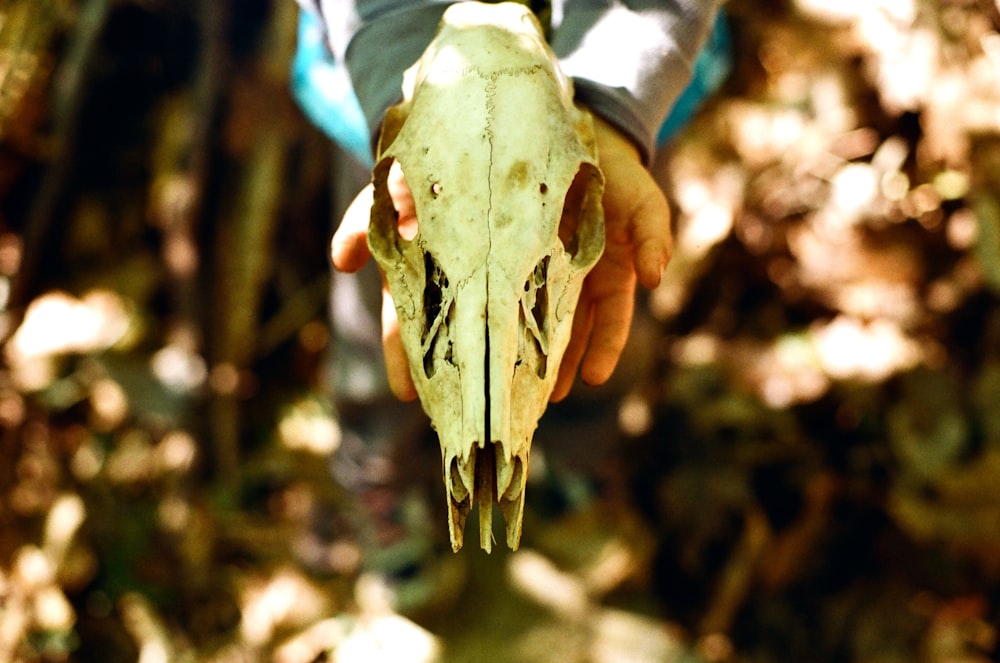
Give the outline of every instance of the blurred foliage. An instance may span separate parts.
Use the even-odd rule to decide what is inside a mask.
[[[728,83],[654,166],[674,204],[675,254],[662,285],[648,295],[641,353],[650,368],[620,401],[618,452],[601,467],[599,499],[575,509],[528,508],[523,552],[488,557],[462,552],[463,578],[453,602],[410,620],[388,612],[360,568],[358,542],[346,535],[316,538],[315,513],[347,520],[348,499],[329,476],[325,457],[338,451],[339,428],[322,388],[331,174],[328,142],[298,114],[286,90],[297,8],[286,1],[10,0],[0,6],[0,329],[4,341],[0,385],[0,661],[550,661],[703,661],[983,662],[1000,658],[1000,10],[993,0],[731,0],[736,69]]]

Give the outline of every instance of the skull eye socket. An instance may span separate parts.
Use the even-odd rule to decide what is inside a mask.
[[[407,181],[401,165],[398,161],[394,160],[388,174],[387,183],[388,191],[397,215],[397,232],[403,240],[410,241],[417,235],[418,225],[413,194]]]
[[[601,189],[594,183],[600,181],[600,171],[592,164],[582,162],[565,196],[558,231],[558,235],[565,251],[577,262],[589,263],[596,260],[603,247],[601,226],[595,222],[600,212],[600,197],[594,194]]]
[[[418,223],[413,193],[406,179],[402,166],[398,160],[389,158],[377,164],[374,173],[375,188],[373,204],[373,220],[377,225],[375,229],[378,235],[387,240],[393,236],[404,241],[412,241],[418,232]],[[394,227],[390,226],[395,221]]]

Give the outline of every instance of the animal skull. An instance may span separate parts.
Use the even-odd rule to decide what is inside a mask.
[[[448,7],[436,36],[419,61],[404,75],[404,100],[385,114],[373,176],[375,190],[368,237],[370,249],[383,271],[398,314],[402,339],[419,397],[439,437],[449,508],[449,530],[454,551],[462,547],[465,522],[473,503],[478,503],[481,547],[492,550],[492,504],[498,501],[506,523],[507,544],[516,550],[520,538],[530,446],[534,430],[547,405],[570,334],[582,282],[603,251],[602,175],[598,167],[591,116],[574,105],[571,83],[561,71],[534,15],[521,4],[460,3]],[[387,181],[392,168],[401,167],[413,195],[418,229],[410,239],[401,235]]]

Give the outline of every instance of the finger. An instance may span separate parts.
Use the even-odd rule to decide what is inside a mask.
[[[631,243],[634,255],[634,268],[644,286],[652,288],[658,285],[671,254],[672,244],[669,207],[662,190],[643,163],[635,145],[607,122],[595,116],[596,137],[606,184],[603,201],[609,243]]]
[[[556,402],[563,400],[570,392],[579,366],[586,350],[592,324],[591,309],[585,297],[581,297],[579,304],[575,312],[570,340],[559,368],[559,373],[549,401]]]
[[[593,303],[593,321],[588,348],[580,369],[581,380],[590,385],[598,385],[607,381],[613,373],[627,341],[633,316],[635,284],[635,279],[631,278],[620,284],[618,288],[603,296],[595,299]]]
[[[331,241],[331,257],[335,268],[340,271],[351,273],[355,272],[365,265],[370,257],[370,252],[367,242],[367,232],[373,195],[373,187],[368,185],[358,193],[347,209],[341,222]]]
[[[669,207],[663,193],[655,183],[650,180],[652,186],[633,212],[630,222],[632,240],[635,252],[635,270],[640,282],[647,288],[652,289],[658,285],[672,252],[672,239]]]
[[[383,288],[382,316],[382,332],[383,350],[390,389],[397,398],[402,401],[412,401],[418,396],[412,377],[401,338],[398,319],[393,300],[387,289]]]

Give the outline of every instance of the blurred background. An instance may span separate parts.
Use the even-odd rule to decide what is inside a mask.
[[[589,500],[572,506],[530,502],[522,551],[484,554],[470,544],[459,554],[447,599],[414,615],[395,615],[360,569],[360,546],[348,536],[316,539],[315,513],[336,519],[346,498],[327,470],[341,440],[322,372],[329,341],[327,247],[338,171],[329,141],[302,116],[288,93],[298,11],[293,0],[6,0],[0,7],[0,337],[0,661],[202,662],[425,661],[983,663],[1000,657],[1000,8],[994,0],[733,0],[727,6],[735,56],[731,77],[654,165],[674,207],[676,253],[661,287],[644,297],[643,362],[616,403],[618,428]],[[326,564],[311,565],[319,545]]]

